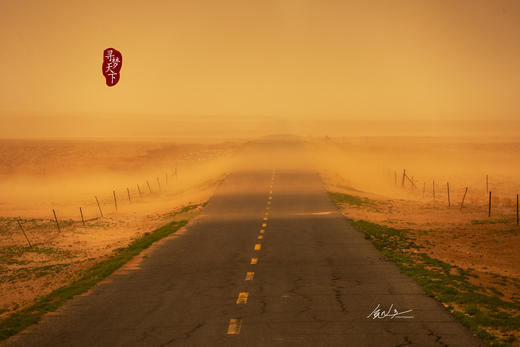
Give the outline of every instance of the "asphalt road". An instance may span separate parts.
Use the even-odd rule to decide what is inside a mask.
[[[119,271],[97,286],[87,295],[77,297],[66,304],[57,313],[46,315],[41,322],[4,343],[10,346],[477,346],[484,344],[459,323],[436,301],[426,296],[420,287],[380,254],[362,234],[354,229],[329,200],[318,175],[312,168],[299,143],[267,141],[251,144],[243,153],[243,162],[230,174],[198,218],[191,222],[181,234],[167,238],[136,266]],[[395,317],[366,318],[378,305],[383,310],[396,309],[403,314]]]

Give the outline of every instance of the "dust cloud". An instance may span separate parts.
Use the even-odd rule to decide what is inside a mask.
[[[1,140],[0,145],[0,160],[3,164],[0,169],[0,207],[3,217],[13,216],[34,217],[52,217],[53,208],[61,218],[78,218],[81,206],[86,217],[100,216],[95,198],[97,196],[106,215],[115,212],[114,191],[119,205],[119,210],[143,208],[147,206],[151,211],[164,200],[171,205],[171,197],[167,193],[177,197],[190,191],[190,201],[197,201],[197,190],[202,190],[203,186],[222,178],[228,172],[233,159],[233,154],[240,147],[240,143],[219,143],[211,144],[151,142],[64,140]]]
[[[513,139],[499,139],[487,137],[466,137],[462,136],[438,137],[399,137],[393,136],[381,137],[357,137],[325,139],[315,139],[308,142],[308,147],[314,154],[316,167],[330,178],[349,187],[368,192],[393,197],[416,199],[433,199],[433,186],[435,181],[436,199],[447,199],[447,183],[450,184],[451,198],[460,202],[461,196],[468,186],[468,200],[486,200],[488,188],[495,194],[495,199],[501,199],[505,202],[514,198],[520,189],[520,165],[516,162],[520,151],[520,141]],[[406,176],[403,189],[403,170],[406,170]],[[411,183],[413,177],[414,187]]]

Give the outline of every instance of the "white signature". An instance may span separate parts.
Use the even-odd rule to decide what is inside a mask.
[[[415,317],[413,316],[404,316],[402,315],[410,312],[413,311],[412,309],[400,312],[397,309],[393,308],[393,303],[387,311],[383,310],[380,309],[380,304],[376,305],[378,306],[365,318],[379,319],[383,319],[387,317],[389,317],[392,319],[397,318],[401,318],[410,319]]]

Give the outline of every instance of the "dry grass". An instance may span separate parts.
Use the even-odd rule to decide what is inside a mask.
[[[339,204],[344,214],[352,220],[381,251],[421,284],[428,294],[438,299],[461,321],[496,346],[520,346],[520,252],[520,228],[516,223],[516,192],[520,190],[520,166],[515,163],[520,151],[520,142],[483,139],[358,138],[309,142],[308,146],[313,154],[332,200]],[[486,189],[486,174],[490,176],[489,189],[493,191],[492,214],[488,218],[488,195]],[[402,188],[402,171],[405,167],[409,177],[414,176],[415,188],[407,180]],[[460,205],[466,186],[470,187],[462,209]],[[450,182],[450,207],[448,201],[446,182]],[[433,196],[433,179],[436,183],[435,200]]]
[[[127,143],[61,141],[0,141],[0,160],[8,164],[0,169],[0,208],[0,290],[3,294],[0,300],[0,320],[29,306],[38,299],[75,280],[87,269],[164,224],[179,218],[178,211],[184,206],[206,202],[230,169],[239,144],[200,145],[194,144]],[[98,196],[105,217],[101,218],[94,196]],[[51,209],[56,209],[61,231],[57,229]],[[30,248],[17,222],[22,224],[31,243]],[[118,200],[118,210],[116,211],[113,198],[114,189]],[[81,221],[79,206],[84,211],[85,227]],[[130,188],[131,198],[129,202],[126,185]],[[147,189],[146,180],[150,183],[152,193]],[[141,188],[141,195],[137,190],[137,182]],[[180,216],[185,219],[190,216],[184,213]]]

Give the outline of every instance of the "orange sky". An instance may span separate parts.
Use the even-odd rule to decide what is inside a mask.
[[[241,0],[131,1],[20,1],[0,1],[0,120],[3,124],[0,136],[59,134],[64,116],[69,123],[92,116],[98,123],[108,119],[104,133],[101,126],[90,127],[91,135],[117,133],[117,124],[129,116],[137,124],[182,124],[194,119],[208,119],[214,127],[219,119],[268,120],[273,128],[303,119],[378,120],[461,120],[482,119],[502,121],[517,120],[520,109],[520,2],[515,0],[421,1],[272,0],[252,1]],[[102,53],[106,47],[114,47],[123,53],[122,78],[117,86],[108,88],[101,73]]]

